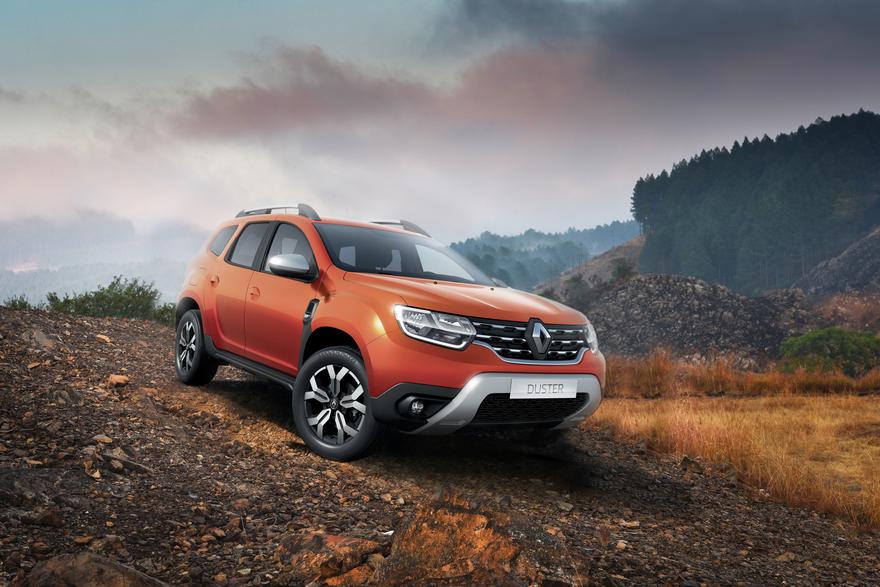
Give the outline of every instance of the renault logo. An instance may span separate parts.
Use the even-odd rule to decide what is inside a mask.
[[[549,350],[551,343],[551,336],[541,321],[534,320],[530,322],[529,329],[529,337],[528,342],[534,356],[539,359],[543,358]]]

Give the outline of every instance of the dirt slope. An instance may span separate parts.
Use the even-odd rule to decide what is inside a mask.
[[[71,565],[95,564],[135,577],[112,560],[171,584],[363,584],[571,584],[828,583],[877,584],[880,580],[880,535],[857,533],[834,520],[765,500],[721,471],[708,470],[694,461],[680,462],[612,441],[602,432],[588,428],[570,433],[567,446],[550,449],[476,437],[390,439],[369,457],[351,464],[331,463],[311,455],[289,429],[287,393],[224,368],[215,383],[203,389],[184,388],[173,379],[170,330],[149,323],[75,318],[51,313],[0,310],[0,583],[46,584],[53,572],[77,576]],[[53,558],[88,551],[100,556]]]

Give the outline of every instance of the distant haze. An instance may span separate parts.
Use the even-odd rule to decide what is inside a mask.
[[[245,206],[306,200],[326,216],[409,218],[445,241],[459,240],[487,230],[502,234],[583,228],[630,217],[630,197],[635,180],[709,147],[794,129],[819,117],[880,107],[880,3],[874,1],[760,0],[423,0],[411,2],[211,2],[157,0],[133,5],[92,0],[60,4],[34,0],[0,5],[0,193],[0,217],[9,232],[27,216],[76,223],[96,218],[76,216],[83,210],[98,210],[135,231],[131,246],[107,246],[99,229],[91,245],[102,262],[119,255],[142,259],[145,244],[182,261],[186,247],[171,245],[179,235],[204,231]],[[153,230],[170,228],[169,237],[152,239]],[[60,263],[63,252],[39,262]]]

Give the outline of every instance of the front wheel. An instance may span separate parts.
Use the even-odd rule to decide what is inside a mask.
[[[332,460],[345,461],[360,457],[368,450],[378,434],[379,424],[373,419],[370,407],[366,374],[362,359],[355,351],[346,347],[334,347],[318,351],[306,361],[296,379],[292,396],[293,419],[298,433],[308,447],[321,456]]]

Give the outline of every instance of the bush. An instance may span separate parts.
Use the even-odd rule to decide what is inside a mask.
[[[174,312],[173,304],[158,305],[160,293],[152,283],[144,282],[138,279],[124,279],[120,276],[115,276],[110,284],[93,291],[72,295],[65,294],[63,298],[54,292],[47,293],[48,309],[65,313],[97,317],[117,317],[153,320],[172,325]]]
[[[10,297],[5,300],[2,305],[7,308],[17,310],[27,310],[34,309],[38,306],[31,304],[27,298],[23,294],[18,296]]]
[[[788,339],[781,344],[782,361],[780,365],[783,370],[789,372],[799,369],[803,369],[809,372],[842,372],[851,377],[858,377],[876,367],[880,367],[880,338],[870,333],[843,330],[839,328],[828,328],[811,332],[805,335]]]

